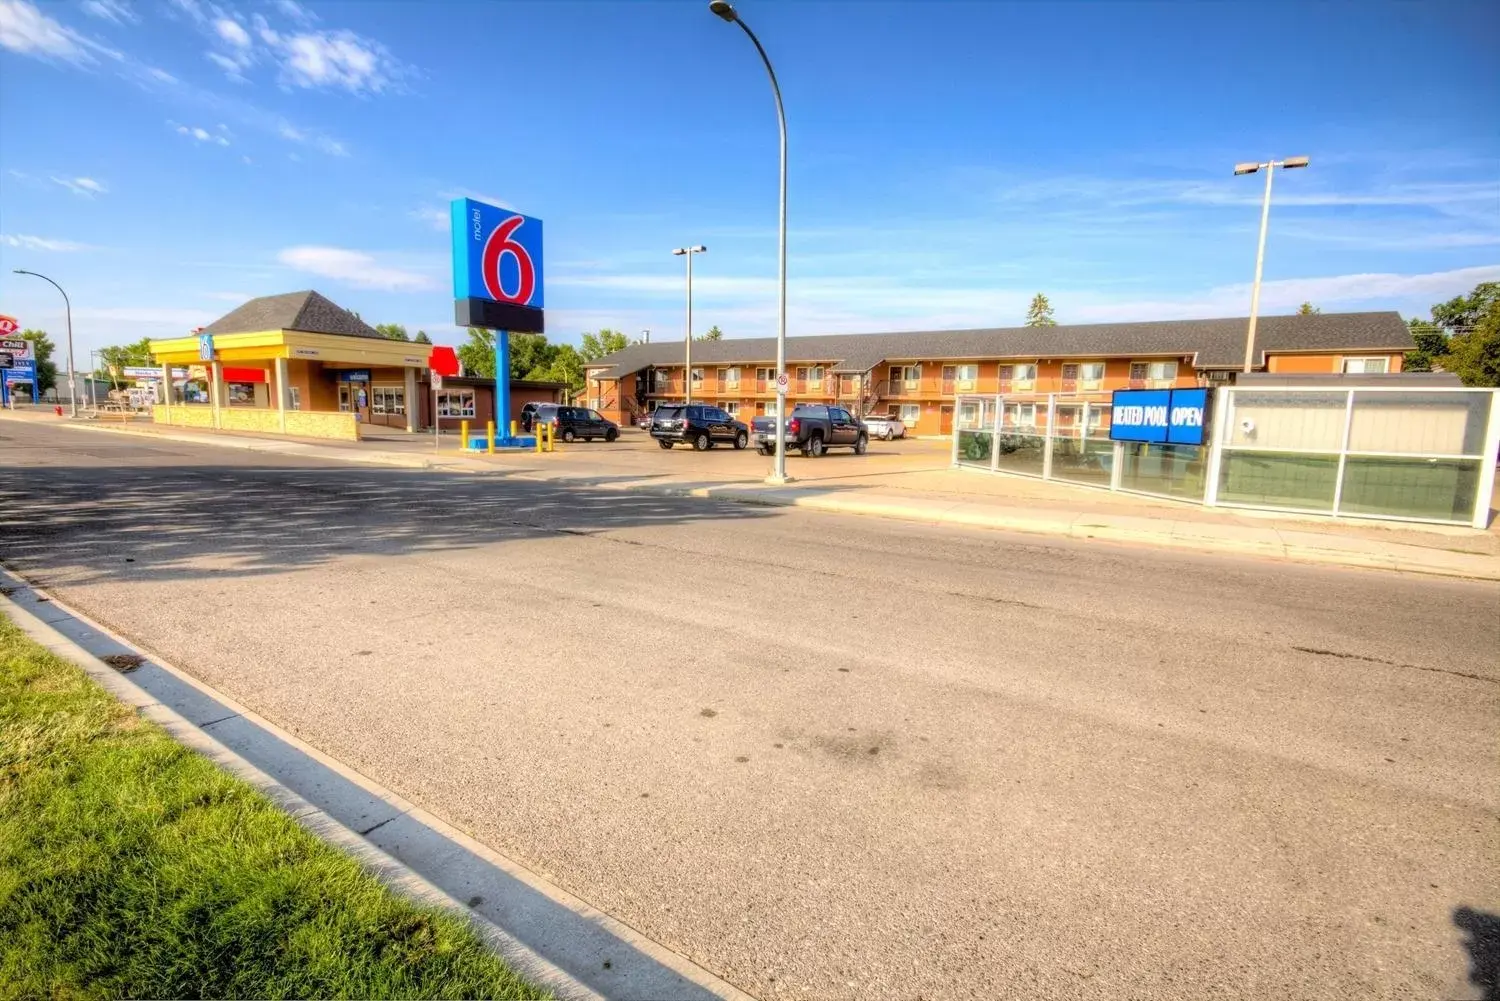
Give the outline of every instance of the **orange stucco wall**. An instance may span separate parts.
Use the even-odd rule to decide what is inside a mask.
[[[1267,370],[1272,373],[1291,374],[1336,374],[1342,372],[1343,358],[1388,357],[1388,372],[1401,372],[1404,355],[1397,353],[1375,352],[1358,353],[1324,354],[1270,354],[1267,359]]]

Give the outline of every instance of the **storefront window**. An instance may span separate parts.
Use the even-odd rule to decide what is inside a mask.
[[[231,382],[226,384],[228,403],[232,406],[255,406],[255,384],[246,382]]]
[[[404,391],[403,387],[387,386],[377,386],[373,388],[372,413],[401,415],[405,413]]]
[[[463,418],[471,418],[476,415],[475,402],[475,393],[471,390],[458,390],[454,391],[443,391],[438,394],[438,417]]]

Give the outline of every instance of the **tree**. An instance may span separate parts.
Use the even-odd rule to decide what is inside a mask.
[[[1297,315],[1321,315],[1321,309],[1312,305],[1310,301],[1304,301],[1299,307],[1297,311]]]
[[[527,373],[525,378],[529,380],[556,382],[565,384],[569,390],[575,392],[584,387],[584,360],[578,351],[571,345],[557,345],[551,359],[546,366],[536,368]]]
[[[98,353],[106,374],[115,389],[124,388],[124,376],[121,370],[125,367],[143,367],[151,365],[150,338],[144,337],[137,341],[126,345],[110,346],[100,349]]]
[[[1417,348],[1407,354],[1405,368],[1410,371],[1431,371],[1435,366],[1456,374],[1466,386],[1500,387],[1500,282],[1479,283],[1469,295],[1461,295],[1431,307],[1431,320],[1412,319],[1408,322]]]
[[[483,328],[469,328],[469,341],[457,348],[457,353],[466,375],[482,378],[495,378],[495,335],[493,331]]]
[[[586,333],[582,335],[579,353],[584,362],[591,362],[625,349],[628,344],[628,338],[622,333],[603,327],[596,333]]]
[[[423,330],[419,329],[413,339],[415,343],[426,344],[431,344],[432,342],[428,334]]]
[[[705,334],[695,338],[695,340],[702,341],[720,341],[723,337],[722,331],[715,325],[708,330]]]
[[[45,331],[37,329],[24,329],[21,334],[21,338],[32,343],[32,351],[35,361],[37,380],[36,388],[39,394],[55,388],[57,375],[57,366],[51,359],[56,347]]]
[[[394,340],[403,341],[410,341],[406,328],[402,325],[393,323],[382,324],[376,325],[374,329],[384,337]]]
[[[1413,318],[1407,322],[1417,348],[1406,354],[1404,359],[1403,370],[1413,372],[1429,372],[1433,370],[1434,364],[1446,354],[1448,349],[1448,335],[1440,326],[1427,320]]]
[[[1025,325],[1029,327],[1052,327],[1057,326],[1050,301],[1044,294],[1038,293],[1032,300],[1029,308]]]

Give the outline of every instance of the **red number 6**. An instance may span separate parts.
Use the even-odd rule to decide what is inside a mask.
[[[523,304],[528,303],[535,289],[535,272],[534,265],[525,247],[511,239],[512,234],[524,223],[524,217],[517,215],[505,220],[492,232],[485,244],[482,260],[482,273],[487,291],[494,300]],[[518,267],[519,277],[518,287],[514,294],[509,294],[504,290],[500,275],[500,263],[502,256],[509,252],[515,259]]]

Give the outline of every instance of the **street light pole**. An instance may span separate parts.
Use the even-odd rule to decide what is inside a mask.
[[[757,37],[727,0],[711,0],[710,10],[725,21],[738,24],[750,39],[762,59],[770,79],[777,111],[780,139],[779,252],[779,319],[777,341],[776,369],[778,377],[786,372],[786,300],[787,278],[786,257],[787,233],[787,130],[782,97],[772,64]],[[786,482],[786,448],[785,437],[786,415],[786,399],[784,393],[778,393],[777,400],[775,464],[769,482],[779,485]]]
[[[706,246],[698,245],[689,247],[673,249],[673,256],[686,256],[686,315],[685,354],[685,372],[684,395],[685,403],[691,403],[691,355],[692,333],[692,269],[693,255],[706,252]]]
[[[1237,164],[1234,171],[1235,175],[1251,174],[1261,170],[1265,171],[1266,177],[1252,296],[1246,341],[1243,372],[1250,373],[1253,369],[1254,349],[1270,206],[1274,171],[1279,167],[1283,169],[1306,168],[1310,162],[1307,156],[1288,158],[1282,161],[1269,161],[1262,163],[1245,163]]]
[[[46,276],[22,269],[14,269],[14,273],[31,275],[51,283],[64,297],[68,348],[68,380],[70,395],[71,416],[76,418],[78,413],[71,324],[71,308],[69,298],[60,285]],[[38,372],[36,377],[40,379],[39,366],[41,361],[37,360]]]

